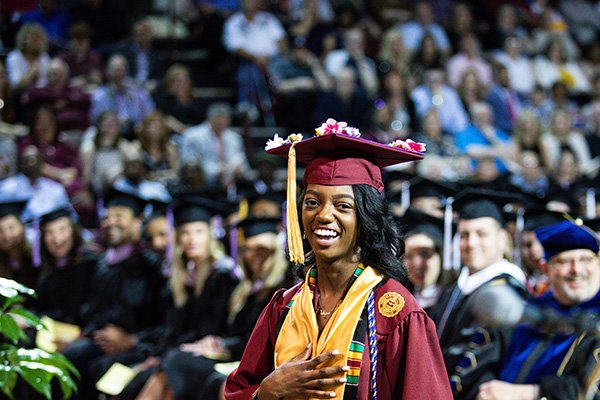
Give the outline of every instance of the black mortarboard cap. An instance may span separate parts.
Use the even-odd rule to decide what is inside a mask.
[[[424,233],[440,246],[440,250],[443,242],[444,220],[421,211],[412,207],[409,207],[400,219],[400,223],[406,236],[410,236],[419,233]]]
[[[28,201],[28,199],[24,200],[20,200],[0,201],[0,219],[9,215],[13,215],[19,219]]]
[[[261,200],[265,200],[270,201],[277,204],[281,206],[286,200],[286,192],[285,188],[279,190],[271,189],[266,190],[265,192],[261,193],[257,191],[253,191],[247,195],[247,199],[250,205],[257,201]]]
[[[57,220],[64,217],[72,218],[74,211],[70,204],[55,209],[45,214],[40,217],[40,225],[42,226],[46,224]]]
[[[410,195],[411,199],[419,197],[436,197],[440,198],[452,196],[456,194],[459,189],[451,183],[435,181],[424,177],[417,177],[410,180]]]
[[[392,187],[391,184],[395,182],[405,181],[409,181],[414,178],[416,174],[407,172],[405,170],[391,169],[383,169],[383,177],[386,188],[389,189],[396,190],[397,188]]]
[[[226,214],[228,210],[227,206],[217,201],[196,195],[192,194],[186,194],[176,197],[173,211],[174,217],[174,222],[175,226],[181,226],[182,224],[194,222],[209,222],[214,215],[222,214]]]
[[[542,227],[552,225],[559,222],[563,221],[566,219],[564,214],[554,211],[547,210],[543,205],[537,205],[533,204],[525,208],[524,219],[524,231],[533,231]]]
[[[573,191],[567,190],[562,189],[557,187],[552,189],[543,199],[547,205],[549,202],[558,202],[563,203],[569,207],[569,214],[575,214],[579,212],[578,207],[578,203],[576,199]]]
[[[469,188],[460,192],[456,197],[453,205],[458,211],[459,219],[467,220],[485,217],[493,218],[503,225],[505,221],[505,206],[509,204],[515,204],[523,205],[525,202],[525,197],[519,193],[489,190],[487,189],[473,189]]]
[[[146,205],[146,200],[142,199],[140,196],[135,193],[126,192],[119,189],[113,187],[107,192],[105,199],[105,206],[107,210],[112,207],[119,206],[130,208],[136,216],[140,215],[144,209]]]
[[[160,217],[166,217],[169,205],[170,204],[166,202],[158,199],[152,199],[148,201],[149,206],[150,204],[151,209],[148,214],[146,219],[151,220]]]
[[[265,218],[253,217],[251,216],[239,222],[237,226],[243,230],[244,237],[249,238],[260,234],[269,232],[272,233],[278,233],[282,222],[282,218]]]

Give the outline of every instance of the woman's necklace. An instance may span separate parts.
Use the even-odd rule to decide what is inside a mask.
[[[322,308],[320,300],[320,295],[318,298],[318,312],[320,317],[325,319],[330,317],[332,313],[336,310],[341,301],[341,299],[339,300],[338,301],[332,310],[328,312],[326,311]]]
[[[334,307],[331,311],[326,311],[322,308],[321,303],[321,297],[319,292],[317,299],[317,302],[318,314],[320,318],[326,319],[330,317],[333,312],[334,312],[342,301],[344,296],[343,296],[339,299]],[[347,292],[349,286],[352,281],[352,277],[349,277],[346,283],[346,290]]]

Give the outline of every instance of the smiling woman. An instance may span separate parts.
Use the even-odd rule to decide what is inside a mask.
[[[398,257],[404,252],[404,245],[381,194],[383,190],[380,167],[423,158],[422,146],[409,140],[385,145],[361,139],[358,130],[330,119],[317,130],[317,137],[302,141],[300,135],[293,135],[286,141],[277,137],[267,145],[270,153],[288,158],[288,204],[295,204],[295,159],[308,163],[304,177],[304,190],[299,199],[299,209],[288,207],[287,230],[291,261],[303,264],[304,282],[286,291],[276,293],[257,323],[237,370],[229,376],[225,391],[226,399],[334,398],[347,399],[444,399],[452,398],[433,324],[405,287],[406,273]],[[301,215],[302,230],[299,226],[298,211]],[[304,255],[305,244],[310,250]]]
[[[36,311],[57,320],[79,325],[84,325],[82,304],[86,303],[91,287],[92,279],[99,256],[99,249],[91,243],[84,241],[81,227],[77,221],[75,212],[69,204],[49,211],[40,218],[40,233],[41,267],[40,277],[36,286],[38,296],[35,307]]]

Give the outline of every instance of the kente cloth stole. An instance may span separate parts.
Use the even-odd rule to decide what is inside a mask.
[[[359,265],[356,270],[347,291],[341,302],[334,311],[320,334],[318,326],[314,299],[317,288],[316,284],[317,280],[316,267],[310,270],[301,288],[288,305],[289,309],[282,324],[275,346],[274,365],[278,367],[304,351],[312,342],[312,353],[311,358],[323,353],[335,350],[340,351],[341,355],[335,358],[331,362],[322,364],[319,368],[337,365],[341,366],[348,365],[351,369],[346,374],[347,384],[333,387],[329,390],[336,392],[336,398],[346,399],[344,394],[346,386],[357,386],[360,373],[360,365],[364,349],[365,327],[361,336],[357,336],[359,340],[354,340],[357,333],[357,325],[365,325],[358,321],[366,321],[363,315],[369,293],[384,279],[372,268]]]

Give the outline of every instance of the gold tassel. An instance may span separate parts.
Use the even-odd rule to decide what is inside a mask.
[[[287,236],[290,261],[296,264],[304,264],[304,253],[300,226],[298,218],[296,199],[297,194],[296,183],[296,157],[295,144],[298,143],[294,141],[290,147],[288,155],[287,195],[287,208],[286,212],[287,226]]]

